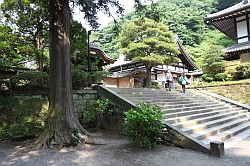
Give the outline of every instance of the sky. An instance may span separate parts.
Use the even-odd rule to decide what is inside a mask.
[[[113,21],[113,18],[111,17],[109,17],[101,12],[99,12],[98,15],[99,20],[98,21],[100,24],[100,28],[102,28],[106,26],[112,21]],[[125,10],[124,12],[125,14],[131,12],[133,9],[134,4],[134,0],[119,0],[120,4],[122,5]],[[76,14],[72,17],[76,20],[82,23],[82,24],[87,30],[91,30],[91,28],[88,24],[84,19],[84,14],[76,10],[75,13]],[[112,7],[111,11],[114,15],[115,11],[115,8],[113,8]]]

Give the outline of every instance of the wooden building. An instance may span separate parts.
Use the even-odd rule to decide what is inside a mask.
[[[114,65],[111,65],[109,69],[110,75],[110,76],[102,82],[108,87],[127,88],[134,88],[143,87],[146,76],[146,69],[143,63],[139,62],[125,61],[125,59],[124,55],[122,55],[118,58],[121,58],[121,63],[116,63],[115,61]],[[179,63],[176,64],[172,66],[163,65],[159,65],[152,68],[152,73],[151,78],[152,82],[158,83],[159,85],[163,86],[165,83],[165,74],[167,70],[170,70],[173,75],[175,82],[177,82],[177,78],[181,73],[185,72],[188,76],[193,78],[197,76],[201,76],[202,75],[202,71],[196,72],[192,72],[198,69],[198,67],[188,55],[185,51],[178,37],[176,35],[175,40],[178,46],[180,53],[174,56],[176,56],[180,59]]]
[[[234,45],[225,49],[224,51],[225,51],[227,55],[226,60],[233,60],[240,59],[241,64],[242,63],[246,62],[250,62],[250,0],[243,0],[243,1],[233,6],[223,10],[206,16],[205,20],[213,25],[219,30],[238,43]]]
[[[90,43],[90,57],[91,61],[94,61],[94,58],[99,58],[98,66],[101,67],[111,64],[113,64],[116,60],[112,58],[111,58],[97,45],[93,43]]]

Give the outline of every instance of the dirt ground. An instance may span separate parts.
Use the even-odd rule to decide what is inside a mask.
[[[16,142],[4,141],[0,142],[0,165],[3,166],[13,165],[18,166],[46,166],[50,165],[61,166],[114,166],[250,166],[250,150],[242,150],[241,147],[250,147],[250,138],[236,148],[232,148],[223,158],[216,158],[202,153],[187,149],[183,149],[162,145],[158,145],[154,148],[149,150],[138,148],[129,140],[125,137],[116,133],[108,131],[94,133],[104,139],[107,144],[103,145],[85,145],[81,147],[76,147],[64,148],[60,150],[52,149],[42,149],[36,150],[28,146],[34,141],[30,140]]]

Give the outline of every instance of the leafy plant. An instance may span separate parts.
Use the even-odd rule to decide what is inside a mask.
[[[227,75],[223,73],[219,73],[214,75],[214,80],[217,81],[226,81],[227,77]]]
[[[129,111],[125,112],[125,121],[124,123],[125,127],[125,131],[129,137],[133,139],[138,145],[140,147],[151,148],[156,144],[154,143],[160,142],[163,135],[163,127],[164,127],[161,121],[163,117],[161,111],[157,105],[153,104],[149,101],[143,103],[139,103],[136,107],[129,110]]]
[[[104,71],[96,71],[92,74],[93,78],[93,80],[96,84],[97,83],[108,77],[108,72]]]
[[[21,138],[34,137],[36,136],[43,130],[44,124],[47,118],[48,112],[48,104],[46,100],[45,99],[35,98],[27,98],[21,97],[23,98],[13,97],[6,97],[0,96],[0,140],[3,139],[17,139]]]
[[[236,71],[232,73],[233,79],[236,80],[245,79],[250,78],[250,63],[243,63],[245,64],[241,64],[236,67]]]
[[[94,103],[86,105],[86,109],[83,114],[83,117],[85,121],[88,125],[92,125],[91,124],[98,128],[100,128],[103,120],[104,115],[109,111],[108,109],[109,107],[109,103],[108,99],[104,100],[97,99]]]
[[[202,80],[206,82],[212,82],[214,80],[214,76],[211,74],[203,74],[202,76]]]
[[[30,71],[28,72],[23,72],[18,74],[14,76],[10,79],[11,89],[15,89],[22,88],[26,89],[43,88],[48,88],[48,74],[44,72]]]
[[[82,70],[78,69],[74,69],[71,71],[72,79],[72,85],[73,89],[78,89],[82,88],[87,87],[87,85],[91,83],[90,78],[89,80],[90,76],[89,73],[86,72]]]

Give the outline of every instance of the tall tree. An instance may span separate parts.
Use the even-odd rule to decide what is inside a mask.
[[[48,5],[47,1],[37,0],[19,0],[15,1],[11,0],[4,0],[4,2],[1,6],[4,15],[6,19],[5,24],[9,25],[13,29],[15,33],[19,35],[19,47],[23,47],[21,51],[30,50],[26,55],[32,55],[36,63],[38,70],[42,70],[45,60],[46,62],[45,54],[44,54],[46,46],[48,46],[48,29],[49,25],[48,18]]]
[[[232,6],[238,3],[242,2],[242,0],[217,0],[218,2],[215,6],[218,11],[219,11]]]
[[[50,111],[48,122],[46,126],[45,130],[42,135],[38,138],[37,142],[38,146],[57,146],[70,145],[74,139],[81,139],[84,133],[87,136],[92,136],[84,129],[83,129],[78,120],[73,108],[72,93],[72,87],[69,67],[70,65],[70,54],[69,31],[69,17],[70,11],[69,4],[69,0],[50,0],[49,10],[50,16],[50,82],[49,113]],[[119,11],[122,12],[120,5],[117,0],[97,0],[89,1],[83,0],[74,1],[82,8],[80,8],[85,14],[85,18],[87,18],[92,26],[97,26],[97,11],[102,10],[109,14],[109,4],[112,6],[117,6]]]
[[[124,53],[127,59],[134,61],[139,61],[143,62],[146,68],[147,72],[146,83],[146,87],[150,87],[151,83],[151,69],[155,66],[161,64],[166,64],[170,65],[179,61],[175,56],[178,52],[177,44],[174,40],[173,32],[169,31],[167,26],[162,23],[158,23],[152,20],[145,18],[140,19],[136,19],[125,25],[121,33],[120,38],[121,48],[123,48],[122,53]]]

